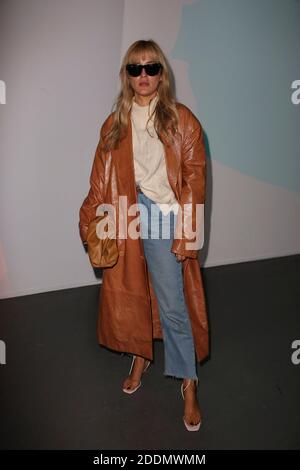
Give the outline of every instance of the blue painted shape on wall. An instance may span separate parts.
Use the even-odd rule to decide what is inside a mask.
[[[190,83],[197,101],[198,115],[207,134],[212,158],[227,166],[253,177],[295,191],[300,192],[300,105],[293,105],[291,101],[292,90],[291,83],[300,78],[300,0],[199,0],[183,7],[181,26],[171,57],[188,62]]]

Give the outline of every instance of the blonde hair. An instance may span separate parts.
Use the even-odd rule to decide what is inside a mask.
[[[179,117],[176,107],[175,97],[171,86],[170,75],[170,69],[166,57],[156,42],[151,39],[149,40],[139,40],[133,43],[128,49],[123,59],[119,73],[121,84],[121,89],[117,98],[113,106],[114,111],[112,124],[108,132],[105,137],[105,142],[104,149],[109,150],[117,147],[126,134],[128,126],[128,119],[134,93],[129,81],[126,69],[126,65],[130,63],[138,63],[144,55],[148,54],[149,60],[162,63],[161,80],[159,83],[157,91],[158,99],[155,109],[154,126],[160,141],[163,135],[168,143],[172,139],[172,135],[177,131]],[[151,119],[152,115],[148,118]]]

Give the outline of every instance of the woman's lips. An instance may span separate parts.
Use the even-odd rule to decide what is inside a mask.
[[[150,84],[147,82],[141,82],[140,81],[139,86],[147,86]]]

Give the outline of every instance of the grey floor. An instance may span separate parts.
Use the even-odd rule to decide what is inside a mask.
[[[7,363],[0,366],[0,449],[243,449],[300,449],[300,365],[293,365],[291,344],[296,339],[300,340],[300,310],[299,291],[300,255],[203,269],[202,273],[206,293],[211,331],[211,357],[199,367],[199,399],[203,415],[203,424],[199,432],[190,433],[185,430],[182,420],[183,402],[180,393],[180,381],[163,376],[163,342],[155,341],[155,362],[144,376],[142,386],[132,397],[121,392],[121,384],[128,371],[131,361],[128,356],[112,352],[98,345],[95,333],[99,286],[93,286],[7,299],[0,302],[0,338],[6,343]]]

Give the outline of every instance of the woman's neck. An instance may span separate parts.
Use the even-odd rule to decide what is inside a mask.
[[[156,91],[153,95],[147,96],[135,95],[133,99],[139,106],[148,106],[151,100],[152,101],[157,96],[157,92]]]

